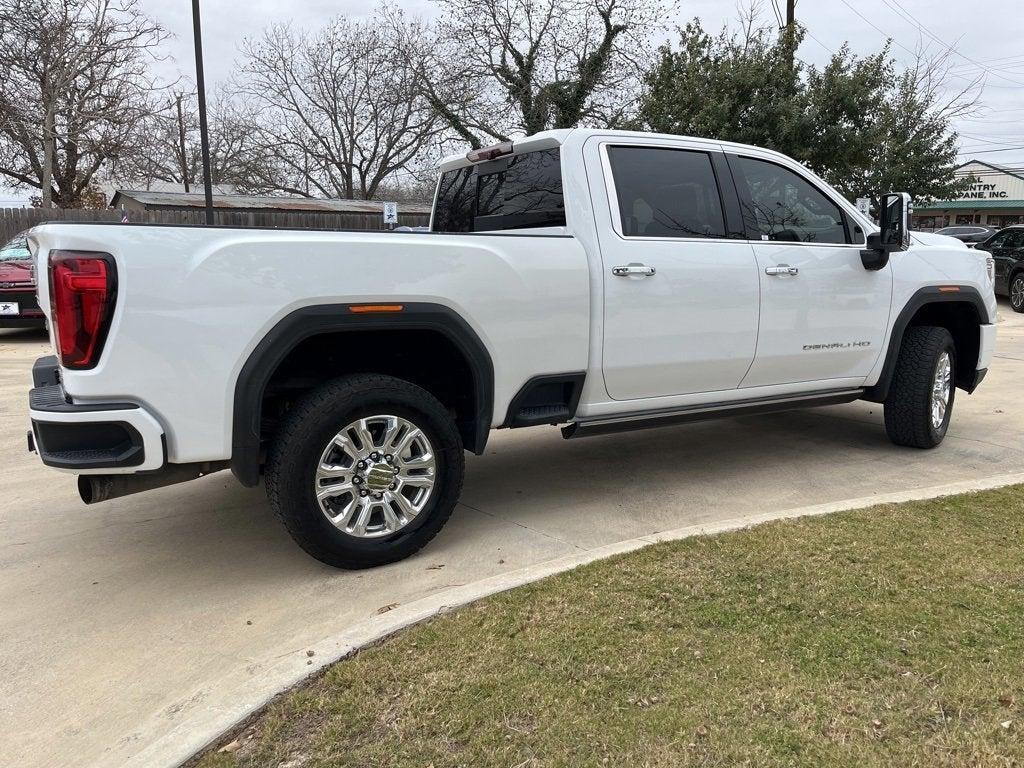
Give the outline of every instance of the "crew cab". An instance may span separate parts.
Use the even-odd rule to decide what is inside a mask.
[[[993,354],[996,309],[992,261],[951,238],[908,232],[906,194],[884,195],[880,229],[826,183],[789,157],[765,149],[705,139],[605,130],[574,129],[548,132],[447,158],[442,162],[429,232],[352,232],[120,224],[44,223],[29,234],[56,354],[35,363],[30,442],[46,465],[78,474],[81,497],[91,503],[229,468],[244,486],[265,482],[271,506],[300,546],[323,562],[351,569],[391,562],[421,549],[443,526],[460,496],[466,450],[482,454],[492,429],[560,425],[566,438],[862,399],[884,403],[886,433],[897,445],[933,449],[948,432],[956,388],[971,392],[980,384]]]

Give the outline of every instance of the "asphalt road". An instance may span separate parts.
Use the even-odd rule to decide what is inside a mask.
[[[958,397],[952,426],[944,446],[930,452],[894,448],[886,439],[879,406],[861,402],[818,410],[745,418],[565,442],[552,427],[493,434],[486,456],[469,458],[464,498],[447,527],[425,551],[401,564],[359,573],[331,570],[298,550],[270,513],[261,488],[242,489],[228,473],[88,508],[78,500],[72,476],[45,469],[25,448],[30,365],[47,348],[44,336],[23,331],[0,331],[0,606],[0,765],[20,766],[149,764],[194,737],[198,724],[222,721],[240,702],[322,663],[306,651],[375,618],[383,610],[559,558],[693,524],[1024,472],[1024,418],[1020,384],[1024,379],[1024,319],[1003,305],[996,359],[978,394]]]

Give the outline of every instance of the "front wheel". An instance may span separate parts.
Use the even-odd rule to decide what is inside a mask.
[[[290,411],[274,439],[266,465],[266,486],[271,505],[295,541],[310,555],[331,566],[354,569],[381,565],[408,557],[429,542],[447,521],[460,495],[464,470],[463,447],[456,426],[443,405],[427,391],[408,382],[388,376],[363,374],[339,378],[310,393]]]
[[[955,396],[955,346],[949,331],[940,327],[918,326],[907,329],[902,342],[889,392],[884,404],[885,429],[892,442],[898,445],[922,448],[933,448],[941,443],[948,429]]]
[[[1024,272],[1017,272],[1011,279],[1009,289],[1009,296],[1011,308],[1018,313],[1024,313]]]

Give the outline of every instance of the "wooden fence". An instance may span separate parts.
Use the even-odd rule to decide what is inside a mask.
[[[364,213],[301,211],[253,211],[219,208],[214,210],[214,224],[223,226],[285,228],[327,230],[386,230],[381,213]],[[113,209],[92,210],[74,209],[0,208],[0,246],[20,232],[44,221],[96,221],[118,223],[122,221],[122,211]],[[146,223],[200,225],[205,223],[204,209],[153,211],[128,214],[130,223]],[[400,207],[399,226],[426,226],[429,222],[429,213],[402,213]]]

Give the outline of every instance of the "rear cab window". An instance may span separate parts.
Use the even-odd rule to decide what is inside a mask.
[[[566,223],[559,148],[550,148],[509,156],[443,172],[438,186],[431,229],[436,232],[487,232],[547,227],[564,227]]]

